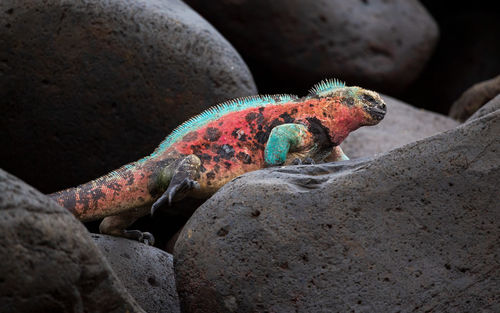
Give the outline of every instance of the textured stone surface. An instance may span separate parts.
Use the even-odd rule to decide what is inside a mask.
[[[186,312],[469,312],[498,312],[500,308],[500,213],[498,185],[500,178],[500,112],[496,112],[447,132],[407,145],[374,158],[310,166],[274,168],[249,173],[228,184],[196,211],[181,233],[174,252],[174,265],[181,305]]]
[[[110,264],[116,274],[130,293],[147,313],[162,312],[169,312],[171,313],[180,312],[179,301],[175,286],[172,255],[150,246],[134,241],[122,238],[112,237],[104,235],[92,234],[92,237]]]
[[[51,192],[87,181],[150,153],[175,126],[206,108],[229,98],[256,94],[256,89],[252,77],[238,53],[213,27],[180,0],[49,0],[45,1],[25,0],[6,0],[0,2],[0,91],[2,119],[0,126],[2,154],[1,167],[18,176],[44,192]]]
[[[460,121],[464,121],[472,115],[481,107],[500,93],[500,75],[489,80],[475,84],[464,92],[460,97],[460,98],[455,101],[450,109],[449,115],[454,118]]]
[[[488,102],[468,118],[467,121],[471,121],[482,117],[486,115],[494,112],[500,110],[500,94]]]
[[[309,1],[305,0],[253,1],[217,0],[215,1],[187,0],[186,2],[211,22],[237,49],[248,63],[259,84],[259,90],[267,92],[275,92],[266,90],[267,85],[278,85],[293,93],[298,93],[295,88],[314,84],[319,80],[332,76],[345,80],[350,84],[358,84],[364,87],[371,87],[383,91],[403,89],[415,79],[432,52],[438,37],[438,29],[436,24],[421,4],[417,0],[401,1],[385,1],[379,0],[361,1],[325,0]]]
[[[361,157],[373,155],[377,153],[385,152],[411,142],[419,140],[453,128],[459,125],[459,122],[445,116],[421,109],[416,108],[391,97],[383,95],[383,98],[387,106],[387,112],[385,117],[378,125],[370,127],[363,127],[350,134],[341,145],[344,151],[351,159]]]
[[[17,312],[144,312],[127,292],[93,242],[82,224],[60,206],[17,178],[0,169],[0,254],[1,258],[0,275],[0,313]]]

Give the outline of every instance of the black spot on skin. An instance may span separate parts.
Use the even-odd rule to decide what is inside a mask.
[[[201,160],[205,162],[210,162],[212,160],[212,156],[208,155],[210,154],[203,153],[198,155],[197,155],[200,159]]]
[[[240,141],[246,141],[247,139],[247,135],[243,133],[240,132],[240,128],[235,128],[231,134],[234,138],[236,138]]]
[[[199,155],[197,154],[202,154],[202,150],[201,152],[202,149],[200,145],[192,145],[190,146],[193,152],[193,154]]]
[[[241,161],[245,164],[251,164],[252,162],[251,156],[243,152],[239,152],[236,156],[237,159]]]
[[[196,131],[192,131],[185,135],[182,139],[182,141],[189,142],[197,139],[198,137],[198,133]]]
[[[203,143],[202,146],[206,149],[208,149],[210,146],[210,144],[208,143]]]
[[[220,161],[220,157],[218,156],[214,156],[213,159],[214,162],[219,162]]]
[[[258,130],[260,131],[264,128],[263,127],[260,123],[258,126]]]
[[[199,169],[201,173],[207,172],[206,171],[206,169],[202,164]]]
[[[224,164],[225,168],[229,170],[231,167],[231,163],[229,162],[224,162]]]
[[[247,141],[247,135],[246,134],[242,134],[239,138],[238,140],[243,142]]]
[[[211,180],[215,179],[215,175],[216,176],[214,172],[213,171],[209,171],[211,172],[206,173],[207,180]]]
[[[325,147],[334,145],[336,143],[332,143],[331,139],[329,135],[329,129],[322,124],[320,120],[315,117],[310,117],[306,119],[309,123],[309,131],[313,134],[314,138],[314,141],[320,145],[320,146]]]
[[[107,183],[106,187],[113,190],[118,192],[122,189],[120,184],[119,184],[115,182],[112,182],[108,184]]]
[[[226,144],[224,144],[217,149],[217,153],[221,158],[229,160],[230,159],[234,156],[235,152],[233,146]]]
[[[293,108],[291,112],[292,115],[297,113],[299,111],[295,108]]]
[[[258,143],[262,144],[262,145],[266,143],[269,137],[269,132],[262,131],[258,131],[255,137]]]
[[[205,132],[204,139],[205,139],[212,142],[217,141],[220,137],[221,136],[221,132],[219,129],[212,127],[208,127]]]
[[[246,121],[249,123],[250,123],[255,120],[258,116],[260,114],[253,112],[248,113],[245,117]]]
[[[350,107],[354,106],[355,102],[354,104],[354,99],[350,97],[344,97],[341,101],[341,103],[349,107]]]
[[[220,167],[217,163],[214,167],[214,169],[215,173],[219,173]]]
[[[130,186],[134,184],[134,179],[135,181],[134,175],[131,173],[130,173],[127,181],[127,185]]]
[[[238,136],[238,132],[240,129],[241,128],[236,128],[232,131],[231,135],[232,137],[237,138]]]
[[[263,107],[261,107],[258,109],[261,114],[265,109],[264,107]]]
[[[285,113],[282,113],[279,117],[283,119],[284,123],[292,123],[296,120],[290,116],[287,112],[283,112]],[[296,109],[295,110],[296,112]]]

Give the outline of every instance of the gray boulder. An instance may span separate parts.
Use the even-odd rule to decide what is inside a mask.
[[[0,269],[0,313],[35,312],[51,312],[55,313],[72,312],[144,312],[127,292],[91,239],[84,226],[68,212],[51,200],[17,178],[0,169],[0,237],[2,241],[0,245],[1,264]]]
[[[467,121],[471,121],[477,119],[494,112],[498,110],[500,110],[500,92],[499,94],[480,108],[473,114],[467,119]]]
[[[175,285],[175,280],[173,268],[173,260],[172,255],[153,247],[131,240],[103,235],[95,234],[91,234],[94,241],[107,259],[116,274],[130,293],[147,313],[164,312],[168,312],[173,313],[180,312],[179,301]]]
[[[256,88],[248,68],[234,48],[208,23],[180,0],[5,0],[0,2],[0,92],[2,119],[0,126],[3,168],[15,174],[46,193],[82,183],[151,153],[173,128],[207,108],[230,98],[255,94]]]
[[[500,75],[499,75],[491,79],[477,83],[466,90],[453,104],[450,109],[449,115],[455,119],[463,122],[473,115],[476,111],[500,93]]]
[[[342,144],[341,146],[346,154],[352,159],[376,154],[388,151],[408,143],[416,141],[436,134],[453,128],[459,125],[460,123],[446,116],[414,107],[391,97],[384,95],[382,96],[387,106],[387,113],[383,120],[376,126],[367,127],[363,127],[350,134]]]
[[[330,76],[341,78],[353,84],[389,91],[400,90],[409,85],[418,75],[431,54],[438,38],[438,27],[424,7],[417,0],[399,1],[293,0],[267,1],[263,0],[245,1],[223,0],[210,1],[198,0],[187,0],[186,2],[211,22],[242,54],[260,83],[282,84],[284,88],[305,87]]]
[[[307,166],[271,168],[246,174],[228,184],[196,211],[181,233],[174,251],[174,266],[183,312],[472,312],[500,312],[500,306],[500,196],[498,185],[500,178],[500,111],[448,131],[404,146],[379,156],[360,160]]]

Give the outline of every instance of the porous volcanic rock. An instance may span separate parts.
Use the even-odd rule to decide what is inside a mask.
[[[151,153],[173,128],[208,107],[230,98],[255,94],[256,88],[248,68],[234,48],[206,21],[180,0],[46,0],[6,0],[0,2],[0,91],[2,119],[0,126],[1,166],[46,193],[82,183]]]
[[[0,312],[4,313],[13,312],[101,312],[105,313],[112,312],[144,312],[127,292],[89,236],[83,225],[67,211],[39,192],[12,175],[0,169],[0,237],[2,241],[0,245],[1,264],[0,269]]]
[[[279,86],[288,92],[297,93],[296,89],[313,84],[320,80],[331,76],[346,80],[350,83],[385,91],[402,90],[417,77],[433,50],[439,34],[437,25],[422,5],[417,0],[403,1],[372,1],[318,0],[239,1],[229,0],[205,1],[201,0],[185,1],[213,24],[237,49],[248,63],[258,82],[260,91],[268,92],[269,86]]]
[[[460,98],[455,101],[450,109],[449,115],[453,118],[463,122],[473,115],[476,111],[500,93],[500,75],[499,75],[491,79],[475,84],[464,92],[460,97]]]
[[[94,241],[107,259],[116,274],[130,293],[147,313],[164,312],[169,312],[171,313],[180,312],[178,296],[176,291],[172,255],[153,247],[132,240],[104,235],[96,234],[91,234]]]
[[[500,194],[497,189],[500,178],[500,113],[498,111],[451,130],[399,148],[379,156],[366,159],[307,166],[271,168],[246,174],[230,182],[196,211],[181,233],[174,252],[174,268],[183,312],[427,312],[468,312],[475,311],[498,312],[500,308]]]
[[[352,159],[382,153],[401,146],[405,144],[419,140],[453,128],[459,125],[460,123],[446,116],[414,107],[394,98],[385,95],[381,95],[387,106],[387,112],[385,117],[379,124],[369,127],[363,127],[351,133],[341,145],[342,148],[348,157]]]

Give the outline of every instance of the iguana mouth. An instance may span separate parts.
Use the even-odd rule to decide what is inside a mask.
[[[383,119],[386,113],[385,104],[383,107],[379,106],[371,106],[366,108],[366,110],[374,120],[379,121]]]

